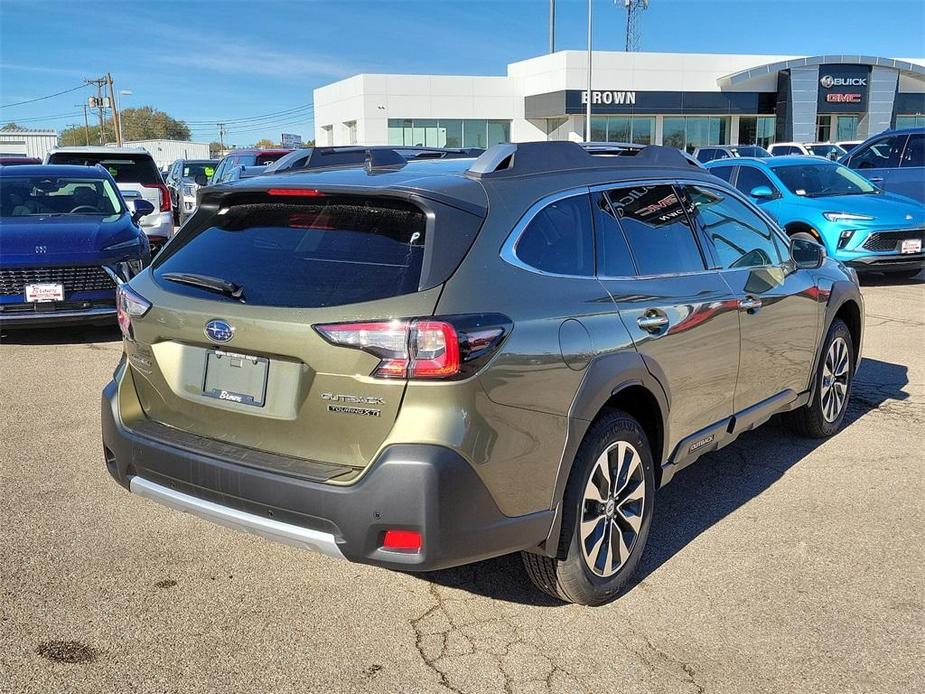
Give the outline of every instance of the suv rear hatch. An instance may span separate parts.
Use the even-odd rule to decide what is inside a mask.
[[[432,316],[443,284],[464,256],[481,225],[482,217],[446,204],[419,198],[331,194],[302,189],[273,189],[266,191],[205,193],[197,214],[155,262],[151,270],[134,279],[130,289],[152,304],[147,314],[133,320],[126,350],[143,418],[197,436],[276,455],[253,455],[263,467],[284,468],[288,474],[311,474],[313,461],[362,469],[372,460],[390,431],[402,403],[407,373],[394,367],[386,352],[370,353],[368,342],[403,341],[401,319]]]
[[[120,152],[108,153],[86,152],[68,152],[52,152],[49,156],[49,164],[57,164],[90,166],[101,165],[107,169],[126,199],[140,197],[153,205],[156,211],[170,211],[170,198],[153,158],[146,152],[128,153]]]

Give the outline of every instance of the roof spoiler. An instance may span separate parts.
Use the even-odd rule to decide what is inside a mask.
[[[624,147],[603,148],[598,144],[585,148],[581,144],[567,141],[544,141],[513,144],[501,144],[493,146],[480,156],[467,171],[467,175],[477,178],[490,177],[495,178],[519,176],[557,171],[608,168],[630,165],[637,166],[660,166],[676,168],[698,165],[686,155],[674,147],[651,145],[640,148]]]

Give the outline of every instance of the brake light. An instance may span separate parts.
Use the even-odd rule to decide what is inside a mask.
[[[130,340],[134,339],[131,319],[143,317],[151,307],[151,303],[124,284],[120,284],[116,290],[116,299],[118,323],[124,338]]]
[[[300,189],[278,188],[272,188],[267,190],[267,194],[273,196],[311,197],[325,197],[326,193],[313,189]]]
[[[161,183],[162,184],[143,184],[143,187],[150,188],[157,188],[160,193],[160,212],[167,212],[171,211],[172,205],[169,190],[165,184]]]
[[[507,318],[494,314],[487,316],[455,316],[444,319],[423,319],[380,321],[319,325],[314,328],[328,342],[335,345],[362,350],[380,358],[380,362],[370,375],[379,378],[387,378],[432,380],[465,378],[475,372],[499,346],[512,326]]]

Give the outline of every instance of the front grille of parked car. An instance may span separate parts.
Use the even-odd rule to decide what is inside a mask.
[[[925,240],[925,229],[916,229],[918,230],[874,232],[864,242],[862,247],[867,250],[878,251],[900,251],[902,240],[908,240],[917,239],[921,241]]]
[[[48,283],[62,284],[66,295],[73,292],[96,291],[112,289],[116,286],[111,278],[101,266],[73,266],[71,267],[57,267],[0,269],[0,295],[20,295],[24,293],[26,284]]]
[[[115,301],[93,300],[95,301],[73,301],[38,303],[32,303],[0,304],[0,316],[5,315],[38,313],[38,314],[106,308],[115,310]]]

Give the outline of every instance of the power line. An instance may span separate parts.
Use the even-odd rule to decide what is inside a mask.
[[[88,84],[82,84],[75,87],[53,94],[10,104],[0,105],[0,108],[7,108],[26,104],[44,100],[52,98],[85,88]]]
[[[310,122],[312,119],[303,115],[299,116],[255,124],[247,124],[246,127],[228,127],[224,123],[220,124],[216,124],[217,127],[209,128],[201,127],[191,128],[191,132],[199,135],[217,133],[221,128],[226,133],[241,133],[257,131],[272,128]],[[224,129],[217,126],[224,125]]]
[[[308,111],[313,109],[313,104],[310,103],[280,111],[260,115],[230,119],[226,118],[220,118],[204,120],[184,120],[189,125],[198,125],[215,124],[219,122],[227,124],[239,123],[262,120],[270,118],[274,118],[302,111]]]

